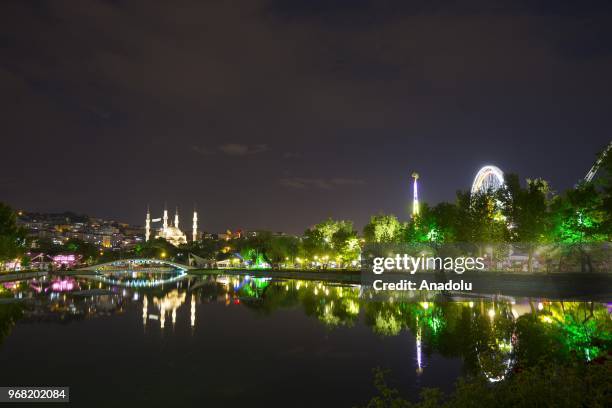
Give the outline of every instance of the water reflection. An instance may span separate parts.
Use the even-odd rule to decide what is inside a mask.
[[[173,289],[162,297],[153,297],[153,303],[157,308],[159,312],[159,316],[160,326],[163,329],[165,326],[165,320],[168,312],[171,316],[173,326],[176,324],[176,313],[177,309],[183,305],[185,301],[186,297],[186,292],[181,292],[177,289]]]
[[[167,285],[186,278],[187,274],[184,270],[172,269],[161,272],[147,272],[128,270],[120,270],[109,272],[103,274],[89,275],[84,278],[94,280],[113,286],[141,288],[146,288]]]
[[[575,355],[589,362],[608,352],[612,341],[610,313],[607,305],[595,302],[518,298],[491,296],[487,298],[451,298],[444,293],[426,292],[413,294],[389,293],[383,298],[374,295],[370,287],[301,280],[276,280],[246,276],[209,276],[201,277],[163,274],[175,279],[168,281],[161,279],[156,273],[129,275],[113,271],[106,276],[63,277],[34,279],[2,284],[0,291],[0,341],[10,334],[12,327],[19,321],[65,322],[121,314],[131,304],[141,310],[143,329],[165,330],[169,319],[173,328],[181,317],[192,331],[197,330],[198,319],[205,319],[207,314],[197,313],[198,305],[215,304],[247,309],[264,317],[284,309],[300,310],[331,330],[337,327],[351,328],[357,324],[365,324],[378,336],[397,336],[407,331],[414,342],[414,370],[420,374],[427,370],[427,363],[435,353],[445,358],[462,358],[465,372],[481,374],[492,382],[501,381],[513,372],[545,360],[561,360]],[[155,285],[135,285],[134,280],[159,283]]]

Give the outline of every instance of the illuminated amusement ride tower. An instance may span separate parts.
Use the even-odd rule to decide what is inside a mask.
[[[411,177],[414,179],[413,184],[413,198],[412,215],[413,219],[419,215],[419,210],[418,189],[418,183],[417,181],[419,177],[419,175],[417,172],[413,172]]]

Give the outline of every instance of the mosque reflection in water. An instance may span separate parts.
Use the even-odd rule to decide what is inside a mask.
[[[357,324],[365,324],[378,336],[397,336],[408,330],[415,342],[414,370],[419,374],[427,369],[428,359],[435,353],[447,358],[461,357],[466,372],[483,375],[491,382],[501,381],[512,372],[537,363],[542,360],[564,359],[574,355],[589,362],[609,352],[612,335],[609,304],[587,301],[555,301],[497,296],[467,298],[440,292],[411,292],[389,293],[382,299],[369,287],[303,280],[277,280],[240,275],[231,276],[215,275],[201,277],[148,274],[141,285],[142,275],[135,275],[118,279],[96,276],[43,278],[0,284],[0,343],[8,335],[16,322],[52,321],[57,322],[105,317],[123,313],[129,306],[142,309],[142,324],[145,332],[153,327],[164,331],[168,326],[177,324],[177,311],[187,309],[190,325],[194,330],[198,323],[197,306],[215,303],[231,307],[246,308],[257,314],[268,315],[280,309],[298,309],[330,329],[341,326],[349,328]]]

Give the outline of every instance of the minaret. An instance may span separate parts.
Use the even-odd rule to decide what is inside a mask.
[[[168,212],[166,206],[166,204],[164,208],[163,219],[163,230],[164,232],[167,230],[168,226]]]
[[[150,214],[150,210],[148,205],[147,207],[147,211],[145,223],[145,241],[149,241],[150,237],[151,221]]]
[[[419,215],[419,210],[418,189],[418,185],[417,181],[419,177],[419,175],[416,171],[412,173],[412,178],[414,179],[413,186],[413,201],[412,214],[413,218]]]
[[[193,242],[196,242],[197,240],[197,235],[198,219],[197,212],[194,207],[193,217],[192,234],[192,238]]]
[[[178,229],[179,227],[179,222],[178,207],[176,207],[175,212],[174,223],[174,227]]]

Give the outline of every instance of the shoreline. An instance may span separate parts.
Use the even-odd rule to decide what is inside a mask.
[[[588,273],[572,272],[543,274],[539,273],[513,273],[494,271],[470,271],[462,274],[448,273],[422,272],[413,275],[395,272],[382,275],[364,274],[360,271],[354,270],[258,270],[232,269],[195,269],[187,271],[188,276],[199,277],[223,275],[239,276],[246,275],[261,278],[308,280],[350,285],[361,285],[372,286],[373,282],[383,276],[390,282],[405,279],[419,279],[438,284],[461,280],[471,283],[471,293],[482,293],[524,297],[544,297],[552,299],[568,299],[595,298],[612,303],[612,273]],[[23,272],[0,274],[0,282],[6,282],[30,279],[45,276],[75,276],[96,275],[96,271],[70,270],[68,271],[53,271]]]

